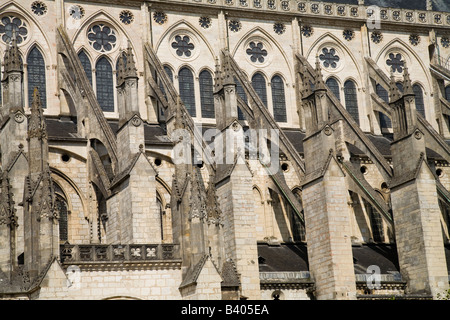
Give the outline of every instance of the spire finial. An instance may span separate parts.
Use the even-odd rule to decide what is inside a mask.
[[[389,87],[389,99],[390,103],[394,102],[400,99],[401,98],[401,94],[399,90],[395,81],[395,77],[394,76],[393,71],[391,71]]]
[[[314,90],[326,90],[325,84],[323,80],[323,76],[321,70],[321,66],[320,62],[319,57],[320,56],[316,55],[316,64],[315,62],[316,68],[315,83]]]
[[[414,93],[411,80],[410,77],[410,75],[407,67],[405,63],[404,67],[403,80],[403,94],[404,96],[409,95],[414,95]]]

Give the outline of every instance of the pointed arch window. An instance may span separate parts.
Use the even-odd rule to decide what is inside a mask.
[[[424,103],[423,92],[421,86],[417,84],[413,85],[413,91],[415,95],[415,101],[417,113],[418,111],[425,119],[425,107]]]
[[[286,107],[285,94],[284,87],[284,83],[281,77],[275,74],[271,81],[272,94],[273,112],[275,121],[282,122],[287,122]]]
[[[92,85],[92,66],[90,60],[88,56],[84,50],[83,50],[79,52],[78,56],[80,60],[82,66],[91,85]]]
[[[173,73],[170,67],[166,66],[162,67],[164,68],[164,70],[170,79],[170,80],[173,84]]]
[[[2,106],[3,105],[2,100],[2,95],[3,85],[0,81],[0,106]],[[1,58],[0,61],[0,78],[2,78],[3,72],[2,64],[1,62]]]
[[[195,95],[194,88],[194,82],[193,75],[190,69],[185,67],[180,70],[178,75],[179,83],[179,93],[182,100],[189,113],[192,117],[196,117]]]
[[[234,80],[236,84],[236,92],[239,97],[246,103],[248,103],[247,95],[246,95],[245,91],[242,86],[238,79],[235,77],[234,76]],[[245,120],[245,116],[241,109],[238,106],[238,120]]]
[[[357,93],[356,84],[351,80],[349,80],[344,83],[344,89],[345,101],[346,109],[350,114],[359,126],[359,113],[358,108]]]
[[[42,54],[38,48],[34,47],[30,52],[27,58],[27,68],[28,96],[28,100],[29,106],[31,106],[33,95],[34,88],[37,87],[39,91],[41,99],[42,108],[46,108],[47,104],[46,95],[46,81],[45,62]]]
[[[305,241],[306,239],[306,231],[305,226],[300,219],[300,218],[293,209],[291,209],[292,213],[292,222],[293,235],[294,241]],[[297,188],[293,190],[294,197],[295,196],[301,205],[303,205],[302,200],[301,191]],[[304,211],[303,208],[300,212],[300,216],[301,214],[303,221],[304,219]]]
[[[446,100],[450,102],[450,85],[449,85],[447,86],[446,86],[445,90],[445,94]]]
[[[68,212],[69,214],[67,200],[63,191],[61,187],[57,183],[53,183],[53,186],[56,198],[55,199],[55,207],[58,211],[59,215],[59,237],[61,242],[68,241]]]
[[[253,75],[252,80],[252,85],[257,94],[265,106],[267,107],[267,99],[266,82],[264,76],[260,73],[258,72]]]
[[[326,84],[328,87],[338,100],[340,100],[340,90],[339,85],[337,81],[334,77],[331,77],[326,80]]]
[[[384,87],[377,83],[376,88],[376,93],[382,100],[388,104],[389,104],[389,96],[388,92]],[[380,111],[379,114],[380,128],[392,128],[392,124],[390,118]]]
[[[106,57],[101,57],[96,64],[96,87],[97,99],[100,106],[103,111],[108,112],[114,112],[114,96],[113,73],[112,66]]]
[[[170,67],[166,66],[163,66],[163,68],[165,72],[168,76],[171,82],[173,83],[173,73]],[[159,82],[159,87],[162,92],[164,95],[166,99],[168,99],[167,98],[166,94],[165,89],[161,80]]]
[[[213,82],[212,77],[210,72],[204,69],[199,75],[200,90],[201,106],[201,112],[203,118],[215,118],[214,102],[213,93]]]

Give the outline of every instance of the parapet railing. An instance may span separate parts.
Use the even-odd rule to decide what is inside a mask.
[[[77,262],[81,263],[86,262],[110,262],[133,261],[140,262],[156,260],[175,260],[180,259],[179,245],[175,244],[90,244],[80,244],[74,245],[68,244],[60,245],[60,257],[62,263],[73,263]]]
[[[420,25],[430,25],[440,27],[450,26],[450,13],[428,10],[417,10],[394,8],[352,4],[342,4],[336,3],[305,0],[165,0],[169,3],[175,2],[180,3],[204,4],[207,5],[246,10],[252,10],[266,12],[275,12],[297,14],[309,16],[316,16],[360,19],[365,20],[374,16],[381,22],[406,23],[417,23]]]

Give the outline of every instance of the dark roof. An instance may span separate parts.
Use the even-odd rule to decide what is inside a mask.
[[[448,244],[444,246],[445,250],[444,248],[445,253],[447,268],[449,274],[450,276],[450,244]]]
[[[58,138],[59,139],[80,139],[77,135],[77,124],[69,118],[54,119],[50,118],[46,118],[45,120],[47,131],[48,136],[52,139]]]
[[[303,154],[304,151],[303,146],[303,140],[306,134],[298,130],[283,130],[283,131],[294,147],[297,151],[298,153]]]
[[[283,244],[276,246],[265,244],[258,244],[259,268],[259,272],[277,272],[300,271],[308,271],[307,249],[305,244]]]
[[[259,272],[283,272],[308,271],[308,261],[307,248],[306,244],[282,244],[278,246],[263,244],[258,244],[259,268]],[[358,246],[352,246],[353,258],[355,274],[366,274],[368,266],[376,265],[380,268],[381,274],[387,274],[395,272],[399,272],[399,267],[396,246],[391,244],[365,244]],[[450,263],[450,245],[447,249],[447,259]]]
[[[380,268],[381,274],[387,274],[391,272],[400,272],[399,268],[397,252],[395,245],[387,244],[367,244],[359,246],[352,246],[353,258],[354,262],[355,274],[367,274],[367,268],[372,265],[376,265]]]

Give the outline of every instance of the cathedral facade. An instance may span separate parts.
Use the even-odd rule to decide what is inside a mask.
[[[332,2],[301,0],[77,0],[4,0],[0,5],[0,47],[1,77],[0,104],[0,299],[271,300],[354,299],[439,299],[450,287],[450,5],[442,0],[404,1],[343,0]]]

